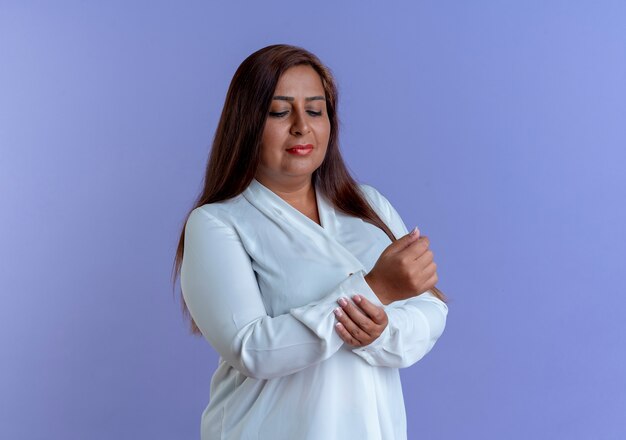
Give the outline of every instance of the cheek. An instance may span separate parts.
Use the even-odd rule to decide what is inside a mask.
[[[282,140],[284,136],[282,133],[282,127],[273,124],[267,123],[264,129],[262,137],[262,141],[263,145],[269,148],[275,148],[278,146],[282,145]]]
[[[330,121],[326,121],[325,123],[320,126],[319,130],[320,138],[323,138],[326,143],[329,140],[331,128],[330,125]]]
[[[330,135],[331,125],[330,121],[327,116],[323,122],[323,129],[324,129],[326,133],[326,137]]]
[[[266,160],[267,158],[271,157],[273,146],[275,142],[273,137],[271,131],[265,130],[262,137],[261,142],[261,157]]]

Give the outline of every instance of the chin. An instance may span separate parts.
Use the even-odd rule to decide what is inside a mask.
[[[313,169],[309,170],[295,170],[284,172],[283,174],[288,176],[291,177],[304,177],[309,176],[310,178],[315,170],[316,169]]]

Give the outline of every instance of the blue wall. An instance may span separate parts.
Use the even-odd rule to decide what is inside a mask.
[[[199,190],[208,152],[230,79],[240,62],[254,50],[279,42],[300,45],[316,53],[334,72],[340,88],[341,146],[356,179],[374,185],[392,201],[410,228],[416,224],[430,238],[442,289],[451,298],[447,329],[433,351],[417,364],[402,371],[410,439],[613,439],[626,434],[626,328],[623,317],[626,289],[626,3],[622,1],[503,1],[329,2],[72,1],[38,2],[4,0],[0,4],[0,237],[0,437],[20,439],[198,439],[201,412],[208,402],[209,382],[218,358],[205,339],[190,336],[170,284],[171,264],[184,216]]]

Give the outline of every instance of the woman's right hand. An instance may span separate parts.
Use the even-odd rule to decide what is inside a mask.
[[[385,306],[394,301],[411,298],[425,292],[435,286],[438,280],[436,269],[436,264],[433,260],[433,254],[429,247],[429,239],[425,236],[421,236],[419,231],[416,227],[412,233],[407,234],[389,245],[381,254],[373,268],[364,278]]]

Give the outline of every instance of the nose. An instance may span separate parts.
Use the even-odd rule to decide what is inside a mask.
[[[310,128],[308,124],[304,115],[305,111],[294,111],[294,119],[292,124],[291,131],[292,135],[296,136],[300,136],[310,132]]]

